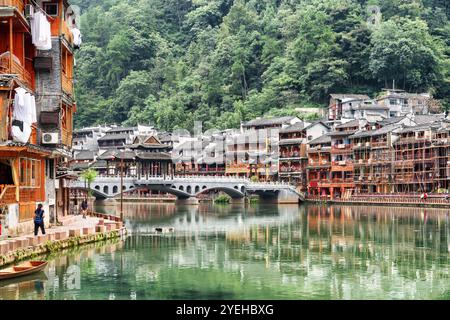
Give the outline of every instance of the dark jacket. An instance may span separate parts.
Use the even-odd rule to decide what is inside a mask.
[[[43,219],[44,214],[44,210],[41,209],[37,209],[35,212],[34,222],[38,224],[42,224],[44,221],[44,217]]]

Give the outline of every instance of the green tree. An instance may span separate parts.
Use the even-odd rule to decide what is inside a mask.
[[[81,177],[87,184],[89,198],[90,197],[92,196],[91,184],[94,182],[98,175],[97,171],[93,169],[86,169],[81,173]]]

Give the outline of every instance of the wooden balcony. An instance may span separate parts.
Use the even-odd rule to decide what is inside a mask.
[[[24,0],[0,0],[0,7],[13,7],[17,9],[20,13],[22,13],[24,12],[25,2]]]
[[[34,83],[33,79],[32,74],[16,61],[13,59],[11,67],[11,69],[9,65],[10,62],[5,59],[3,59],[0,63],[0,74],[10,74],[17,75],[18,80],[21,82],[31,90],[34,90]]]
[[[63,128],[61,130],[61,143],[66,146],[71,147],[72,145],[72,132],[69,131]]]
[[[332,164],[331,171],[353,171],[354,167],[353,162],[349,161],[333,161]]]
[[[72,79],[68,78],[62,71],[61,76],[62,86],[62,90],[68,95],[73,97],[73,83]]]
[[[16,203],[16,186],[12,185],[0,185],[0,204],[9,204]]]
[[[338,145],[333,145],[331,149],[331,153],[336,154],[342,154],[351,153],[353,149],[353,144],[340,144]]]
[[[227,165],[226,168],[226,173],[245,173],[250,172],[249,166],[246,164],[234,164],[230,165]]]
[[[17,74],[19,78],[19,80],[29,87],[30,89],[34,90],[34,87],[33,78],[30,72],[28,71],[22,66],[15,61],[13,61],[12,70],[11,74]]]

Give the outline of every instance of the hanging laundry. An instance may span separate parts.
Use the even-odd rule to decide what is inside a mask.
[[[40,11],[34,13],[32,18],[31,25],[32,41],[35,46],[38,50],[51,50],[52,46],[51,39],[51,26],[45,14]]]
[[[71,29],[74,38],[73,42],[75,47],[79,48],[81,46],[82,42],[82,36],[80,30],[77,28],[75,27]]]
[[[12,133],[13,141],[22,143],[26,144],[29,140],[32,132],[31,126],[24,123],[23,126],[23,131],[21,130],[19,126],[12,126],[11,133]]]
[[[37,122],[35,97],[28,92],[24,89],[19,87],[15,89],[15,93],[13,114],[12,133],[13,141],[24,143],[28,142],[32,131],[31,126],[32,123]]]
[[[31,119],[32,123],[37,123],[37,117],[36,104],[36,100],[34,95],[32,95],[31,98]]]

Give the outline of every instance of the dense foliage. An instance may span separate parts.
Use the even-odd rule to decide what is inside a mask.
[[[202,121],[204,126],[221,128],[238,126],[240,121],[263,115],[298,114],[299,108],[325,107],[329,93],[336,92],[367,93],[374,96],[395,81],[395,86],[411,92],[430,92],[448,108],[450,104],[450,2],[445,0],[177,0],[71,0],[82,8],[81,24],[84,43],[76,58],[76,89],[78,104],[77,127],[96,123],[153,124],[162,129],[193,128],[193,121]]]

